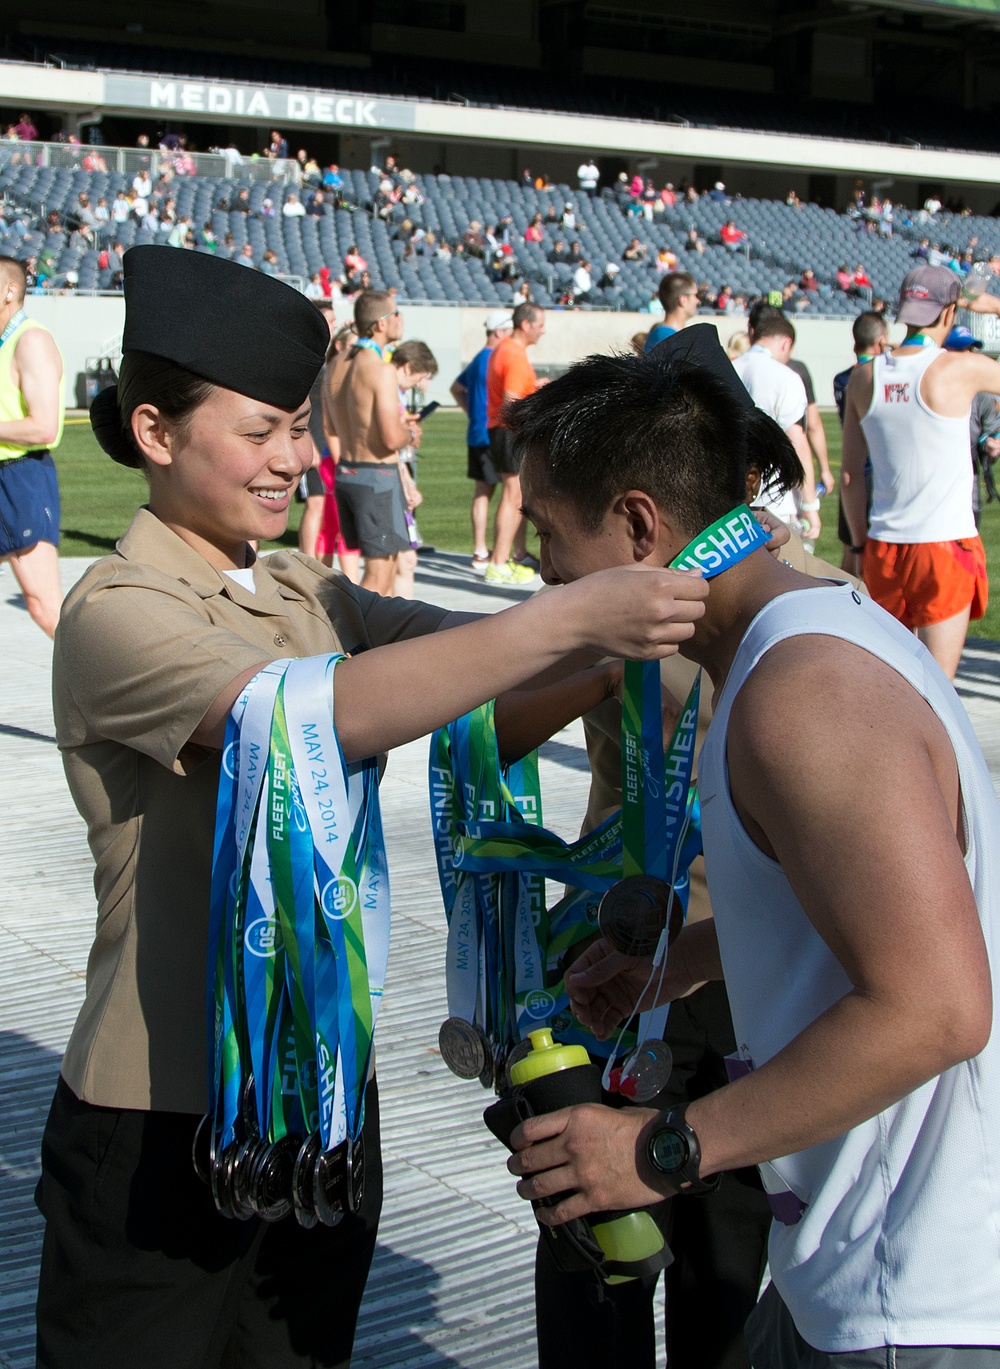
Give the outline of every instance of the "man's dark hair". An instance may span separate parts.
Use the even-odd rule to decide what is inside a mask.
[[[696,292],[697,284],[693,275],[683,272],[665,274],[661,279],[658,288],[658,297],[667,315],[671,314],[679,307],[682,296]]]
[[[872,311],[865,311],[855,318],[852,328],[855,353],[865,353],[870,352],[877,342],[888,334],[888,326],[883,315]]]
[[[757,341],[770,337],[788,338],[794,343],[796,336],[794,327],[782,310],[763,301],[758,301],[752,308],[748,317],[748,331],[752,341]]]
[[[776,423],[759,409],[741,406],[730,385],[705,370],[663,364],[654,352],[643,355],[590,356],[535,393],[504,408],[504,419],[533,484],[574,506],[583,528],[596,529],[614,500],[630,489],[642,489],[684,529],[696,534],[745,500],[748,471],[758,469],[762,487],[774,492],[801,484],[803,472],[793,447]]]
[[[515,308],[512,317],[514,330],[518,328],[525,322],[531,323],[544,313],[542,307],[527,300]]]

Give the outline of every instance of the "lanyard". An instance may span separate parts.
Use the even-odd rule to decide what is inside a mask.
[[[518,795],[514,773],[500,771],[491,703],[433,734],[429,777],[437,866],[448,921],[447,980],[449,1013],[483,1029],[498,1055],[513,1047],[526,1031],[548,1021],[568,1040],[579,1039],[592,1050],[607,1052],[570,1018],[562,971],[567,951],[596,931],[598,897],[626,874],[647,873],[672,882],[686,905],[688,866],[701,849],[698,798],[690,786],[698,715],[699,679],[694,682],[664,756],[659,664],[627,662],[622,734],[623,809],[585,837],[569,844],[541,825],[541,797]],[[770,537],[742,504],[698,535],[671,563],[674,568],[699,568],[708,578],[734,565],[768,542]],[[506,971],[502,930],[511,902],[510,885],[533,878],[562,879],[574,890],[546,913],[544,901],[516,914],[513,924],[522,954],[514,981]],[[527,982],[544,966],[543,986]],[[513,1019],[508,1011],[511,988],[514,994]]]
[[[25,310],[21,307],[10,319],[0,335],[0,346],[2,346],[12,335],[27,319],[27,315]]]
[[[373,351],[381,358],[384,356],[381,346],[372,339],[368,337],[362,337],[358,336],[353,343],[354,348]]]
[[[373,1032],[383,992],[389,941],[389,894],[374,760],[347,766],[332,726],[335,666],[342,657],[332,655],[270,664],[245,688],[229,719],[221,767],[213,858],[209,935],[209,1077],[212,1082],[213,1157],[254,1135],[272,1145],[292,1136],[298,1145],[315,1132],[322,1154],[358,1139],[364,1121],[364,1095],[371,1063]]]

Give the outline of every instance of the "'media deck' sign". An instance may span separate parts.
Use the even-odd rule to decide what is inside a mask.
[[[363,96],[228,83],[107,74],[105,78],[105,104],[111,107],[127,109],[161,110],[184,115],[201,114],[219,117],[231,116],[283,123],[310,123],[362,128],[412,129],[415,124],[414,106],[411,102],[377,99]]]

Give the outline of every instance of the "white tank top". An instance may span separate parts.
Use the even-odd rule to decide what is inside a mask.
[[[971,499],[971,453],[968,412],[963,418],[945,418],[929,408],[920,395],[920,383],[927,369],[942,352],[935,344],[906,355],[886,353],[873,358],[873,400],[861,423],[874,473],[870,534],[874,539],[895,543],[941,542],[976,537],[977,533]]]
[[[1000,1033],[995,1027],[984,1053],[943,1073],[880,1114],[839,1137],[759,1167],[775,1213],[769,1248],[771,1275],[803,1338],[817,1350],[833,1353],[885,1345],[1000,1345]],[[789,592],[768,604],[753,620],[737,652],[704,743],[698,766],[707,877],[738,1046],[735,1076],[765,1063],[851,988],[848,976],[804,913],[780,866],[761,852],[741,825],[729,795],[725,743],[732,704],[747,677],[770,647],[789,636],[820,633],[852,642],[891,666],[931,705],[949,734],[958,764],[967,836],[966,869],[976,897],[992,971],[994,1003],[1000,1011],[1000,870],[1000,808],[983,755],[959,698],[923,645],[877,605],[847,586]]]

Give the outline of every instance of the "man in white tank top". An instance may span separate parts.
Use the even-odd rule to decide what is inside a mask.
[[[972,475],[968,437],[971,404],[977,392],[1000,389],[1000,363],[977,354],[941,350],[954,323],[961,287],[959,278],[945,267],[921,266],[910,272],[901,288],[897,319],[908,328],[902,344],[855,369],[848,386],[843,436],[842,505],[852,535],[852,551],[863,552],[863,578],[873,598],[919,636],[951,679],[955,677],[970,620],[984,616],[988,595],[985,553],[977,532],[970,491]],[[871,458],[873,492],[870,529],[865,527],[864,464]]]
[[[725,978],[739,1047],[730,1085],[670,1112],[589,1105],[529,1119],[514,1133],[511,1165],[525,1199],[561,1198],[536,1213],[546,1224],[660,1201],[697,1202],[712,1175],[754,1162],[773,1201],[769,1288],[747,1326],[754,1369],[1000,1369],[1000,1036],[992,1031],[992,1004],[1000,995],[1000,806],[970,723],[950,683],[917,638],[849,586],[820,586],[758,549],[731,549],[712,582],[704,615],[680,651],[704,667],[714,688],[714,716],[698,763],[706,868],[714,918],[687,926],[670,949],[659,989],[649,960],[625,959],[598,940],[566,974],[575,1014],[605,1038],[636,1008],[683,996],[706,979]],[[590,358],[514,410],[510,426],[523,453],[524,505],[541,533],[543,579],[556,584],[618,562],[662,566],[708,542],[708,528],[737,511],[742,463],[768,445],[715,367],[715,386],[704,379],[713,358],[674,351],[673,370],[659,371],[656,358]]]

